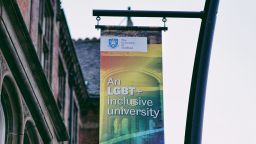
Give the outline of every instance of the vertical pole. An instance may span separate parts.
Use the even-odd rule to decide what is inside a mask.
[[[189,100],[187,115],[186,129],[185,136],[185,144],[201,144],[202,134],[203,121],[204,111],[205,95],[206,91],[207,81],[209,65],[211,50],[212,43],[217,12],[218,8],[219,0],[206,0],[204,10],[204,16],[202,19],[200,31],[198,41],[195,59],[191,85]]]

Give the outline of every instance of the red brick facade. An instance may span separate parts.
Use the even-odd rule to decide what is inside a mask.
[[[31,0],[17,0],[18,5],[22,14],[24,21],[27,27],[29,28],[30,21],[31,7]]]

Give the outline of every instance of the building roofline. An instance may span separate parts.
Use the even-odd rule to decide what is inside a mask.
[[[61,9],[60,16],[61,14],[60,21],[61,24],[60,28],[63,28],[64,32],[65,36],[66,34],[66,39],[69,46],[68,50],[63,50],[64,58],[65,60],[68,64],[68,68],[70,73],[76,73],[74,80],[75,85],[77,85],[76,90],[77,98],[79,102],[80,107],[84,104],[88,96],[87,88],[84,82],[85,81],[83,76],[82,72],[78,59],[77,55],[75,51],[75,47],[72,39],[71,36],[68,25],[65,15],[65,13],[63,9]],[[64,56],[67,55],[69,56]]]

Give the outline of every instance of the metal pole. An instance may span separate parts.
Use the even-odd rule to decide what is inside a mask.
[[[218,8],[219,0],[206,0],[204,11],[204,16],[202,20],[201,25],[198,41],[195,59],[191,85],[189,101],[188,109],[187,114],[187,118],[185,138],[185,144],[201,144],[203,121],[204,111],[205,97],[207,82],[209,64],[213,37],[216,18]]]
[[[204,14],[203,12],[199,12],[183,11],[153,11],[135,10],[93,10],[93,16],[100,16],[123,17],[166,17],[183,18],[202,18]]]

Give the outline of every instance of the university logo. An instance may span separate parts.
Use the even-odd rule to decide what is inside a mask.
[[[114,49],[115,48],[119,47],[118,46],[118,39],[116,38],[111,38],[107,41],[109,41],[109,46]]]

